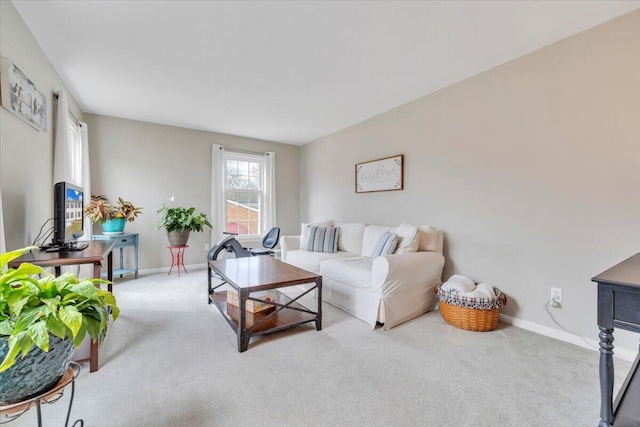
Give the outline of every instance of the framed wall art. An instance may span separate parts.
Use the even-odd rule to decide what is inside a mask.
[[[355,164],[355,189],[356,193],[360,193],[384,191],[394,191],[403,189],[403,155],[396,156]]]
[[[0,97],[2,107],[22,118],[38,130],[46,130],[47,124],[47,101],[45,96],[38,90],[30,79],[14,64],[7,57],[0,57]]]

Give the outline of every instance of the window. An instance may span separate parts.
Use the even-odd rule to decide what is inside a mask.
[[[69,117],[68,128],[68,142],[69,146],[70,176],[73,181],[78,184],[83,182],[82,177],[82,148],[80,128],[75,120]]]
[[[225,231],[242,235],[263,235],[265,184],[265,163],[264,156],[241,154],[227,152],[224,156],[225,176],[224,184],[225,216]]]
[[[218,241],[225,237],[223,232],[238,233],[238,239],[250,245],[258,243],[266,232],[276,225],[275,152],[251,153],[227,150],[219,144],[213,144],[212,149],[212,241]]]

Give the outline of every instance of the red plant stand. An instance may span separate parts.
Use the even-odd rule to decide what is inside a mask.
[[[190,246],[186,245],[182,246],[166,246],[170,250],[172,261],[171,267],[168,273],[169,276],[173,268],[176,267],[178,272],[178,276],[180,276],[180,268],[182,268],[186,274],[187,272],[184,263],[184,253],[185,249],[189,247]]]

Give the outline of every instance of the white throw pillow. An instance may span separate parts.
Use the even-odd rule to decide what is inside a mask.
[[[322,221],[310,223],[302,223],[301,228],[301,232],[300,245],[299,249],[306,250],[308,241],[308,230],[309,226],[324,227],[322,228],[332,227],[332,220],[325,220],[327,221]]]
[[[393,253],[399,254],[411,252],[415,252],[418,250],[419,242],[418,231],[417,227],[411,225],[405,222],[404,222],[399,226],[392,229],[390,231],[398,236],[398,243],[397,247]]]
[[[428,251],[433,252],[437,251],[438,242],[438,238],[437,231],[434,227],[427,225],[422,225],[417,227],[418,229],[419,242],[418,251]]]
[[[385,226],[367,225],[364,230],[362,243],[361,256],[370,257],[378,241],[383,234],[390,231],[392,227]]]
[[[364,229],[365,229],[365,224],[359,223],[348,223],[337,221],[333,225],[339,228],[338,247],[338,251],[345,251],[357,254],[361,254]]]

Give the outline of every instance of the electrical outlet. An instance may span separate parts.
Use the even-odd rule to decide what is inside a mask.
[[[551,301],[555,302],[555,307],[560,307],[562,303],[562,290],[561,288],[551,287],[550,296]]]
[[[205,243],[204,246],[204,250],[207,251],[210,249],[210,244]]]

